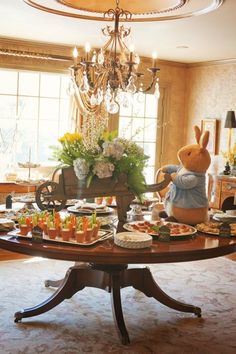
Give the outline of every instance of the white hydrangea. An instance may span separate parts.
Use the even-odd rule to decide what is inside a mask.
[[[103,144],[103,155],[106,157],[112,157],[116,159],[116,160],[120,160],[124,152],[124,147],[122,143],[117,139],[112,140],[114,141],[105,141]]]
[[[95,173],[99,178],[103,178],[110,177],[113,175],[113,170],[114,172],[115,167],[112,163],[103,161],[97,161],[95,164],[93,171],[94,175]]]
[[[76,175],[79,180],[82,180],[86,178],[88,174],[89,170],[89,165],[87,161],[81,158],[77,158],[77,159],[73,161],[74,169]]]

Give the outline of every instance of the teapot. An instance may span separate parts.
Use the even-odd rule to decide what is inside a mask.
[[[135,221],[142,220],[144,219],[141,206],[136,204],[130,206],[131,208],[131,210],[127,212],[127,216],[129,221]]]

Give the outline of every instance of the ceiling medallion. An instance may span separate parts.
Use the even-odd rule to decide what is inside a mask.
[[[129,19],[125,19],[125,21],[133,22],[156,21],[173,20],[189,17],[205,14],[213,11],[220,7],[224,2],[226,0],[147,0],[143,1],[135,0],[129,2],[124,0],[120,0],[120,7],[132,13],[132,17]],[[71,17],[94,20],[107,21],[111,21],[111,19],[103,17],[104,12],[108,9],[114,8],[115,0],[105,0],[101,1],[93,0],[89,1],[85,0],[57,0],[53,1],[49,0],[22,0],[27,4],[40,10],[64,16]],[[120,21],[124,21],[124,19],[120,19]]]

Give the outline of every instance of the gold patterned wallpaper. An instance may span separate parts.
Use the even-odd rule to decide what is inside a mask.
[[[164,102],[159,101],[159,104],[163,104],[164,110],[163,114],[164,118],[162,152],[161,165],[172,163],[177,163],[177,157],[176,155],[179,148],[185,144],[185,115],[186,93],[186,66],[184,65],[175,66],[164,64],[160,66],[160,86],[164,88],[165,92],[165,98]]]
[[[192,133],[192,128],[194,124],[200,124],[201,119],[211,119],[215,118],[219,120],[218,149],[217,155],[212,157],[212,169],[216,172],[221,172],[225,161],[222,156],[221,151],[227,151],[228,129],[223,127],[226,116],[228,110],[234,110],[236,113],[236,61],[231,63],[222,63],[218,65],[209,64],[198,66],[188,68],[186,72],[187,84],[186,98],[187,102],[186,108],[187,126],[186,142],[194,142],[194,137]],[[236,129],[232,129],[232,147],[236,140]]]

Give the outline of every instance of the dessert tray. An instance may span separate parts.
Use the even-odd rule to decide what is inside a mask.
[[[28,203],[35,203],[35,195],[24,195],[26,196],[14,197],[12,199],[13,202]]]
[[[201,232],[212,235],[216,235],[218,236],[220,232],[220,227],[222,224],[222,222],[218,222],[217,221],[213,222],[209,222],[201,223],[196,225],[196,229]],[[236,223],[230,223],[231,235],[231,236],[236,237]]]
[[[98,237],[90,242],[86,242],[80,243],[78,242],[74,239],[70,239],[69,241],[65,241],[60,237],[56,237],[56,239],[52,239],[48,237],[48,235],[43,234],[43,241],[46,241],[56,243],[71,245],[78,246],[83,246],[88,247],[86,246],[91,246],[98,243],[99,242],[104,241],[114,236],[113,235],[110,231],[103,230],[99,230],[98,233]],[[32,235],[30,231],[27,235],[22,235],[18,229],[15,229],[15,230],[8,232],[8,236],[10,236],[25,239],[32,239]]]
[[[80,214],[89,215],[96,212],[97,216],[99,214],[109,214],[113,212],[113,209],[109,207],[102,205],[98,205],[94,203],[90,203],[88,204],[76,205],[68,207],[67,209],[68,211],[73,213]]]
[[[45,180],[43,179],[36,179],[38,180],[34,179],[35,180],[31,179],[17,179],[16,182],[16,184],[28,187],[29,186],[37,186],[45,182]]]
[[[25,207],[20,207],[22,208],[14,209],[5,209],[7,208],[0,209],[0,220],[4,219],[5,218],[12,220],[12,221],[16,221],[20,215],[27,213],[29,215],[33,213],[32,209],[29,209]]]
[[[169,222],[151,221],[135,221],[133,222],[127,223],[123,225],[123,228],[129,231],[134,232],[139,232],[148,234],[152,236],[157,237],[159,236],[159,228],[162,226],[167,226],[170,230],[170,239],[173,240],[181,240],[188,239],[192,238],[193,235],[197,233],[197,229],[189,225],[185,224]]]
[[[134,249],[138,249],[150,247],[152,244],[152,237],[149,235],[145,233],[135,232],[120,232],[122,233],[117,233],[114,237],[114,243],[119,246],[125,248]]]
[[[15,224],[14,221],[10,220],[12,219],[4,218],[0,218],[0,231],[8,231],[13,229]]]

